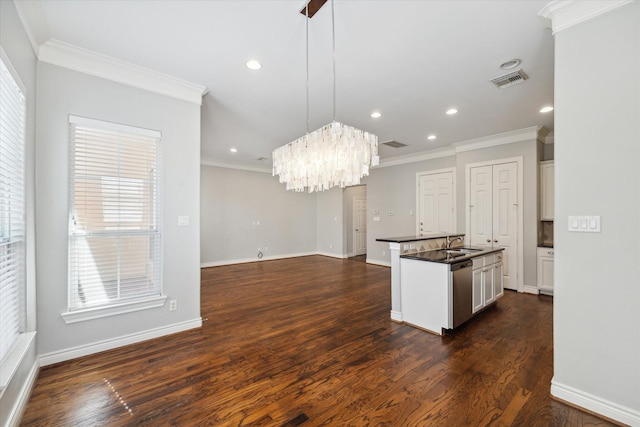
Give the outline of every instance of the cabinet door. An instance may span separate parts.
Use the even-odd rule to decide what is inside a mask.
[[[455,231],[454,222],[454,205],[453,172],[441,172],[443,173],[421,175],[419,178],[418,185],[418,202],[419,236],[431,234],[448,233]]]
[[[484,268],[482,273],[484,277],[483,278],[483,293],[484,307],[490,304],[495,301],[494,286],[494,264]]]
[[[553,289],[554,285],[554,262],[553,257],[542,257],[540,260],[541,288],[549,290]]]
[[[473,309],[473,313],[477,312],[484,307],[484,299],[483,295],[484,285],[484,279],[485,277],[483,273],[484,268],[473,270],[473,279],[472,284],[473,292],[472,299]]]
[[[541,163],[540,167],[541,205],[541,220],[554,220],[554,163],[550,161]]]
[[[479,166],[470,169],[470,185],[469,189],[470,203],[470,234],[469,241],[471,245],[491,246],[493,233],[493,220],[492,216],[493,202],[493,170],[492,166]]]
[[[501,298],[504,294],[503,279],[503,266],[502,262],[498,262],[493,265],[493,284],[495,299]]]

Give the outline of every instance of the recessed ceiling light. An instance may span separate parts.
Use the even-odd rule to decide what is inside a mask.
[[[371,116],[371,117],[376,119],[381,117],[383,115],[379,112],[377,111],[373,111],[375,112],[372,112],[370,116]]]
[[[435,140],[437,138],[436,135],[430,134],[432,135],[428,135],[427,138],[429,140]]]
[[[551,106],[544,106],[540,111],[540,113],[547,113],[552,111],[555,109]]]
[[[233,153],[237,153],[238,150],[235,148],[230,148],[230,152]]]
[[[246,65],[249,69],[253,70],[257,70],[261,69],[262,66],[260,62],[256,60],[250,60],[246,62]]]
[[[453,115],[459,112],[458,111],[458,110],[454,108],[451,108],[445,112],[447,113],[445,114],[449,115]]]
[[[517,59],[513,59],[503,63],[498,67],[501,69],[506,70],[514,68],[521,64],[521,60]]]

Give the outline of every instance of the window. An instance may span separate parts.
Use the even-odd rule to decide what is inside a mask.
[[[135,304],[161,298],[161,234],[159,225],[161,145],[160,132],[72,116],[69,121],[70,149],[70,192],[69,257],[69,313],[62,314],[68,322],[73,322],[73,312],[128,306],[134,307],[128,311],[139,309]],[[104,315],[117,314],[124,311],[106,311]]]
[[[0,256],[0,363],[11,352],[21,334],[25,331],[25,301],[26,277],[25,272],[26,260],[25,243],[26,239],[25,180],[25,132],[26,102],[24,93],[3,51],[0,50]]]

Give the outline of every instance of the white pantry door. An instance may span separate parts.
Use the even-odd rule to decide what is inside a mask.
[[[361,198],[355,197],[353,205],[354,242],[354,250],[355,256],[366,254],[367,246],[367,224],[366,220],[367,202],[366,198]]]
[[[420,236],[432,234],[455,232],[454,185],[453,171],[425,174],[420,174],[418,178],[418,231]]]
[[[472,245],[499,247],[505,247],[503,260],[504,288],[517,290],[518,261],[518,164],[513,162],[504,163],[474,167],[470,169],[469,213],[470,217],[470,241]]]

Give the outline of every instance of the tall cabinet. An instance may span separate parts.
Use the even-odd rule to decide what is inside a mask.
[[[540,217],[543,234],[545,230],[553,230],[554,210],[554,160],[540,162],[539,180],[540,178]],[[548,294],[552,295],[554,287],[554,251],[553,246],[547,243],[543,246],[539,246],[537,250],[537,285],[539,293]]]

